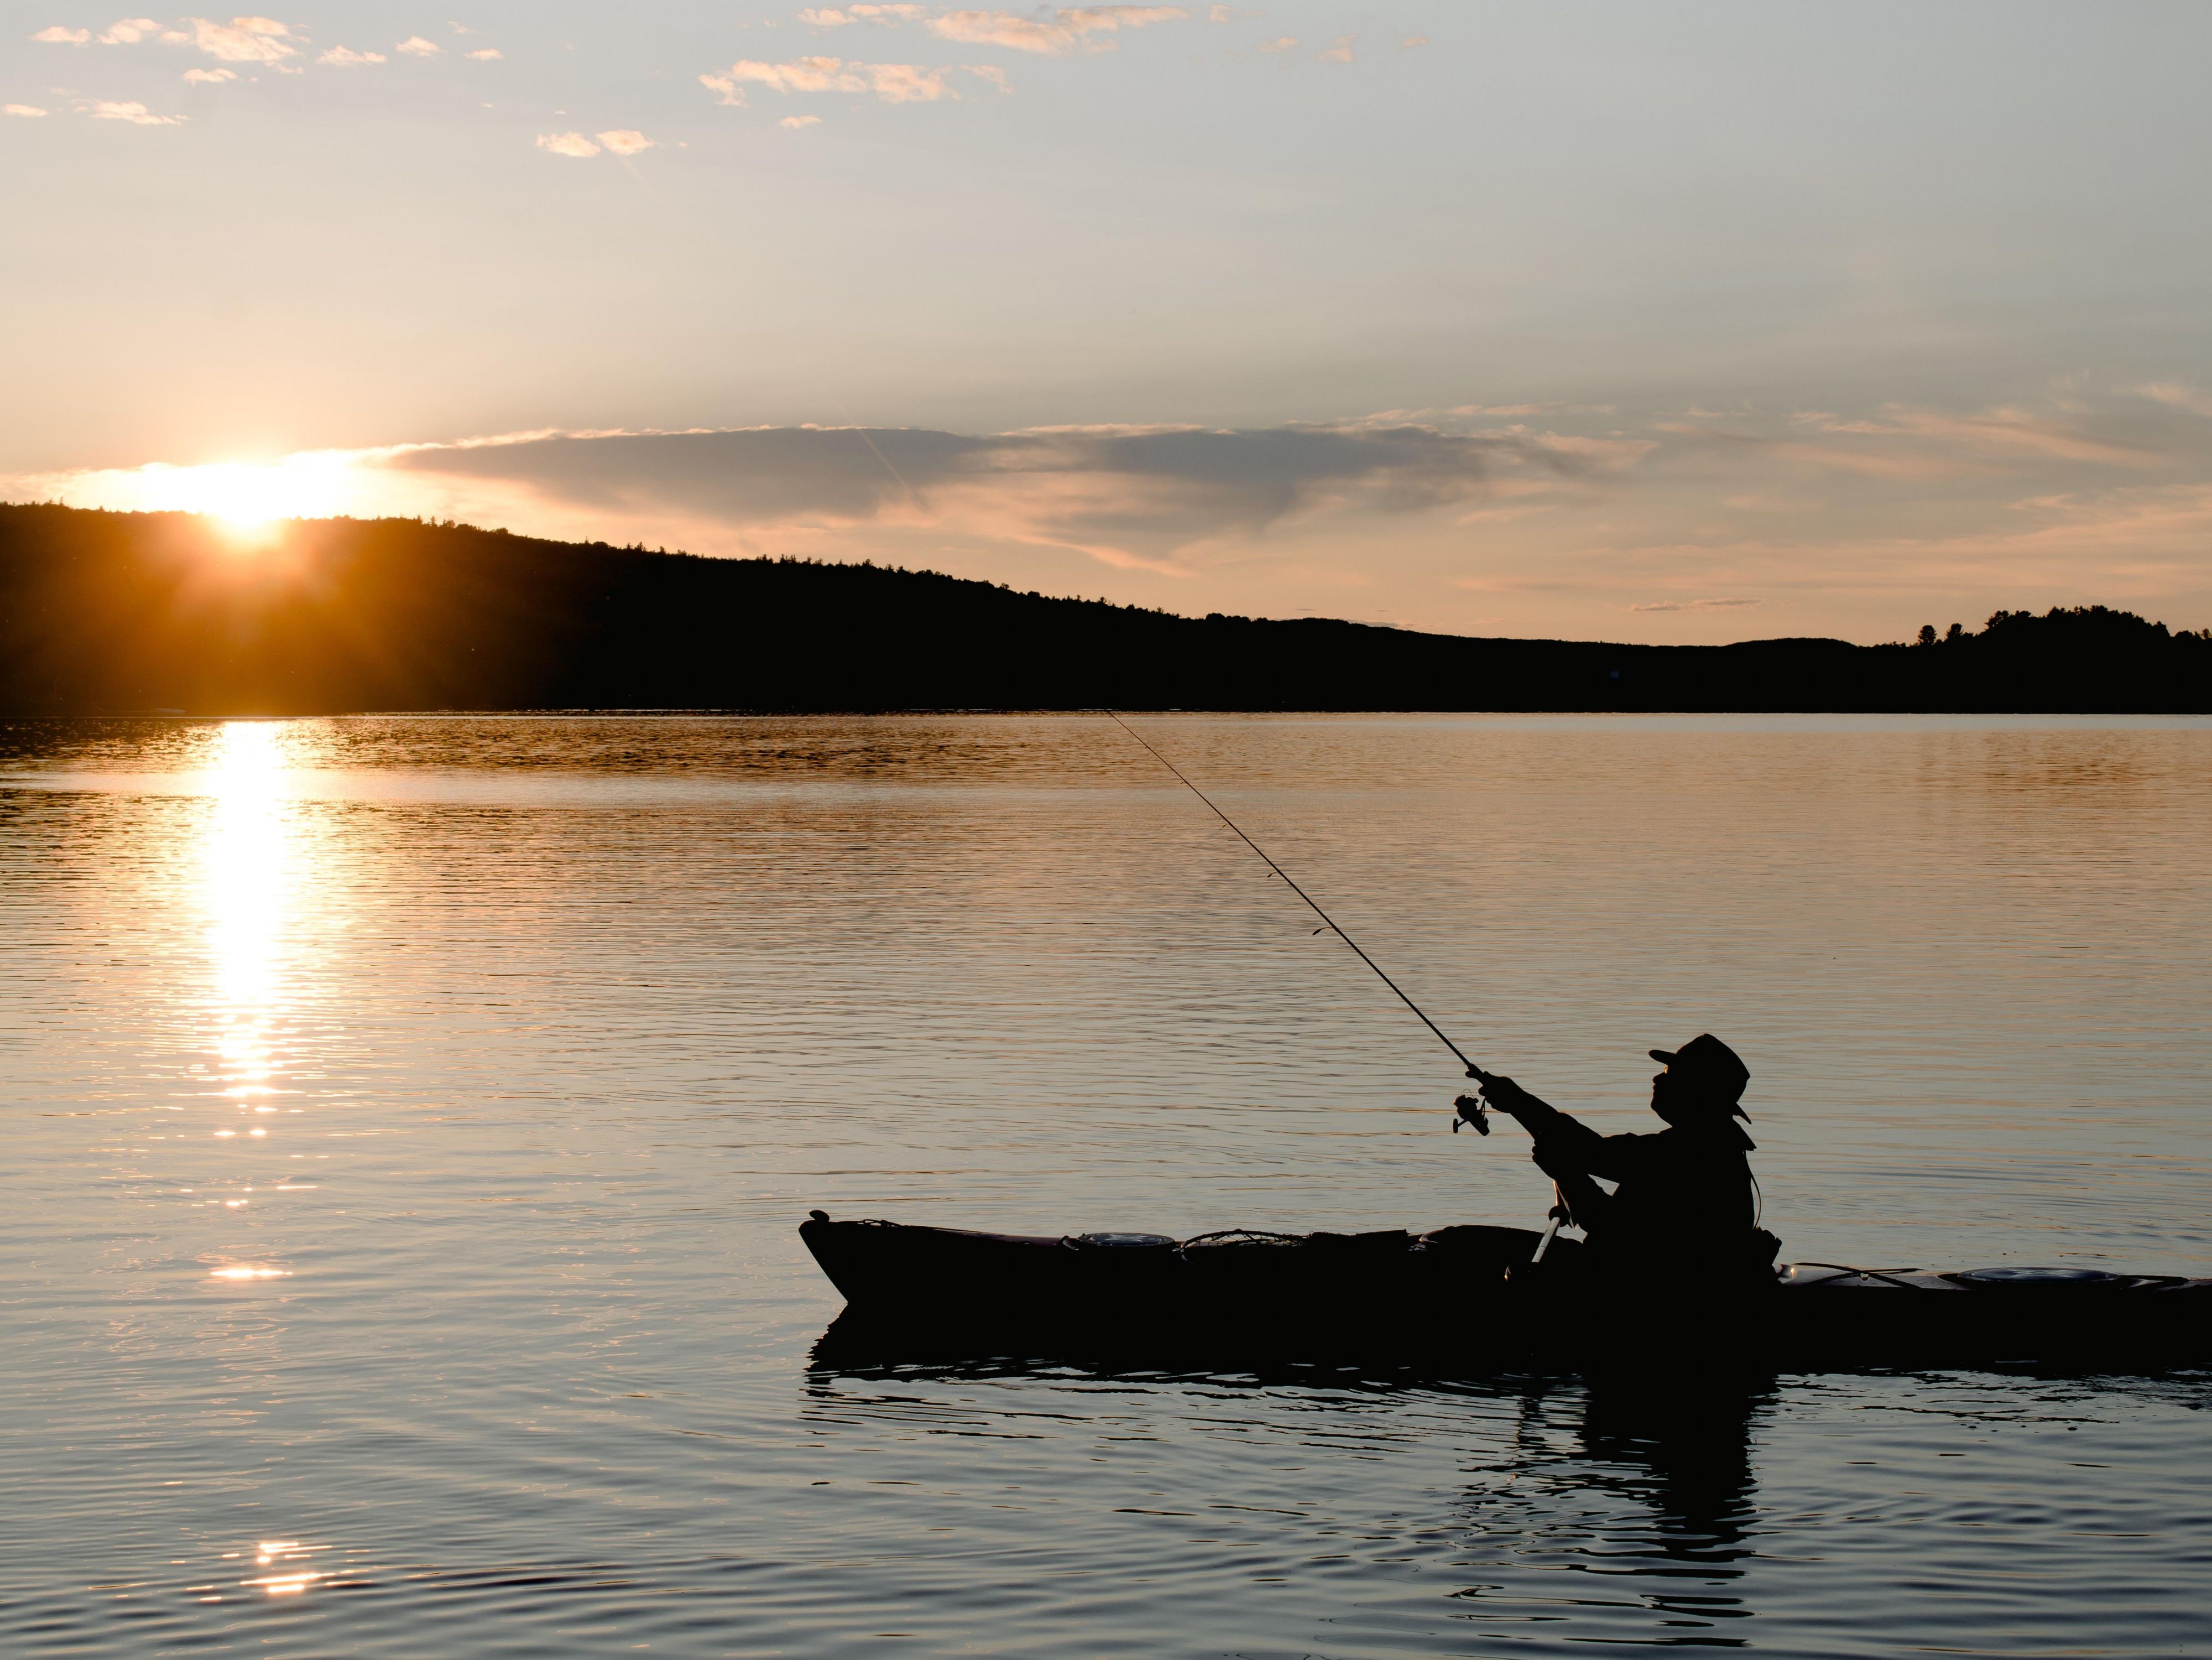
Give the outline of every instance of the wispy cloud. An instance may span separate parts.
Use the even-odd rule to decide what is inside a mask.
[[[2136,395],[2194,415],[2212,417],[2212,395],[2182,382],[2162,382],[2145,385],[2134,389]]]
[[[1964,417],[1893,404],[1880,417],[1848,421],[1816,414],[1799,417],[1800,427],[1824,433],[1874,438],[1932,441],[1972,453],[1985,454],[2027,453],[2058,459],[2134,466],[2155,464],[2155,453],[2134,444],[2091,433],[2075,424],[2048,419],[2019,409],[1998,408]]]
[[[1317,62],[1349,64],[1355,61],[1353,46],[1358,36],[1352,34],[1339,36],[1331,46],[1316,53]]]
[[[374,52],[359,52],[339,45],[320,54],[316,61],[320,64],[337,67],[349,67],[380,64],[387,62],[386,55]]]
[[[1301,44],[1297,37],[1285,35],[1258,43],[1255,49],[1262,53],[1281,53],[1294,50]]]
[[[1734,418],[1709,410],[1688,410],[1652,422],[1650,428],[1678,455],[1737,459],[1752,466],[1778,459],[1797,468],[1874,480],[1936,482],[2004,477],[2059,465],[2142,471],[2170,465],[2173,457],[2130,435],[2120,435],[2108,418],[2104,430],[2085,411],[2055,406],[2044,413],[2008,406],[1961,412],[1892,404],[1873,414],[1847,417],[1825,411],[1802,411],[1784,420]]]
[[[884,27],[920,21],[927,15],[927,7],[915,3],[857,3],[837,8],[809,8],[798,13],[799,21],[817,28],[835,28],[866,22]]]
[[[658,143],[637,130],[618,129],[601,131],[590,136],[576,131],[538,135],[534,140],[535,146],[557,155],[575,159],[588,159],[605,152],[627,158],[656,147]]]
[[[1113,44],[1096,38],[1188,19],[1191,14],[1180,6],[1121,5],[1056,9],[1048,15],[1029,15],[1006,11],[954,10],[929,20],[927,27],[943,38],[967,44],[994,46],[1034,53],[1060,55]]]
[[[923,102],[958,96],[945,83],[946,70],[906,64],[877,64],[866,66],[870,86],[878,98],[889,103]]]
[[[724,75],[702,75],[700,82],[720,94],[722,103],[743,105],[744,85],[761,85],[783,94],[836,92],[873,94],[887,103],[923,102],[958,97],[946,82],[951,68],[854,62],[814,55],[781,64],[740,59]]]
[[[288,24],[257,15],[234,17],[227,25],[203,18],[185,18],[191,31],[185,38],[201,52],[222,62],[284,67],[284,60],[297,55],[303,40]]]
[[[161,125],[182,124],[187,118],[153,113],[142,101],[81,100],[76,106],[78,113],[96,119],[116,121],[141,125]]]
[[[218,84],[234,81],[238,78],[234,71],[228,68],[219,67],[212,70],[196,67],[185,71],[182,77],[187,83],[202,84]]]
[[[488,47],[470,51],[464,55],[470,59],[478,61],[492,61],[503,59],[503,53],[496,48]]]
[[[779,127],[796,131],[821,124],[822,118],[813,115],[796,115],[782,118],[778,123]]]
[[[9,117],[26,119],[38,119],[45,116],[49,112],[42,107],[20,103],[9,103],[0,106],[0,113]]]
[[[147,18],[118,20],[100,33],[98,40],[101,45],[120,45],[133,44],[160,34],[162,26],[154,20]]]
[[[1694,599],[1688,600],[1664,600],[1629,605],[1626,609],[1634,612],[1668,612],[1749,607],[1761,603],[1758,599],[1747,598],[1716,597]]]
[[[725,82],[758,84],[787,94],[792,92],[865,91],[867,84],[859,71],[865,66],[848,64],[834,57],[813,56],[780,64],[742,59],[731,65]]]
[[[397,43],[394,50],[402,54],[425,58],[442,54],[443,48],[436,43],[416,34]]]
[[[72,29],[58,24],[40,30],[27,37],[33,42],[47,44],[63,44],[82,46],[88,44],[91,39],[90,31],[82,28]]]

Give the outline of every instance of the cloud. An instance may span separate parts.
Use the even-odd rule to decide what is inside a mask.
[[[286,24],[266,17],[250,15],[234,17],[228,26],[202,17],[182,20],[191,26],[191,33],[183,38],[205,54],[228,63],[252,64],[283,66],[283,60],[297,54],[301,40]]]
[[[2212,417],[2212,397],[2185,384],[2176,382],[2146,384],[2133,389],[2135,395],[2198,416]]]
[[[1429,38],[1424,35],[1414,34],[1401,37],[1399,44],[1401,50],[1409,50],[1425,46],[1430,44]]]
[[[468,52],[465,54],[469,59],[478,61],[491,61],[503,59],[503,53],[496,48],[486,47]]]
[[[34,42],[48,44],[66,44],[80,46],[87,44],[91,39],[89,31],[85,29],[72,29],[57,25],[40,30],[28,38]]]
[[[637,130],[620,129],[603,131],[589,137],[578,131],[538,135],[534,140],[535,146],[557,155],[576,159],[588,159],[605,151],[620,157],[634,156],[658,145]]]
[[[182,78],[189,83],[204,84],[216,84],[234,81],[237,78],[235,72],[227,68],[210,69],[194,68],[185,71]]]
[[[315,61],[324,64],[339,67],[347,67],[384,64],[388,60],[384,54],[373,52],[357,52],[340,45],[323,53]]]
[[[708,523],[744,536],[877,524],[912,526],[1079,550],[1110,564],[1166,569],[1180,550],[1221,535],[1258,535],[1279,524],[1344,509],[1399,515],[1469,501],[1525,475],[1556,481],[1589,477],[1605,467],[1532,435],[1456,435],[1426,427],[1285,426],[1249,429],[1069,428],[977,435],[927,429],[780,428],[670,433],[546,434],[395,452],[385,465],[397,471],[515,490],[568,509]]]
[[[1224,4],[1217,3],[1211,6],[1208,11],[1206,21],[1210,23],[1218,25],[1231,23],[1241,19],[1255,18],[1262,15],[1260,11],[1244,9]]]
[[[2055,404],[2046,412],[2001,405],[1976,411],[1949,411],[1890,404],[1874,413],[1845,417],[1826,411],[1800,411],[1784,419],[1692,410],[1650,422],[1647,430],[1660,436],[1673,457],[1709,466],[1759,467],[1777,460],[1804,472],[1842,474],[1865,480],[1948,483],[1956,489],[2062,468],[2069,479],[2081,468],[2116,468],[2138,472],[2171,467],[2184,459],[2180,449],[2158,447],[2137,440],[2124,410],[2108,431],[2086,406]]]
[[[821,124],[822,118],[813,115],[798,115],[783,118],[777,123],[781,127],[794,131]]]
[[[782,92],[864,91],[866,85],[856,64],[848,69],[840,58],[817,56],[801,58],[787,64],[776,64],[750,60],[738,60],[728,72],[726,82],[760,83]]]
[[[143,103],[135,101],[82,100],[76,106],[78,112],[94,119],[112,120],[143,125],[174,125],[183,123],[185,117],[153,114]]]
[[[1012,89],[1006,71],[996,65],[970,65],[963,66],[966,72],[982,79],[1002,94],[1011,94]]]
[[[805,9],[798,13],[799,21],[817,28],[838,27],[865,22],[887,27],[923,19],[927,7],[916,3],[857,3],[837,9]]]
[[[1333,46],[1316,53],[1317,62],[1350,64],[1354,61],[1353,44],[1358,36],[1348,34],[1338,37]]]
[[[0,106],[0,113],[9,117],[28,119],[42,118],[49,112],[45,108],[20,103],[9,103]]]
[[[424,58],[441,54],[443,48],[435,43],[416,34],[398,43],[394,49],[403,54]]]
[[[1286,35],[1259,43],[1255,49],[1262,53],[1279,53],[1295,49],[1301,43],[1297,38]]]
[[[1668,600],[1633,605],[1626,607],[1632,612],[1668,612],[1747,607],[1760,605],[1759,599],[1749,598],[1702,598],[1687,601]]]
[[[105,45],[134,44],[161,33],[161,26],[154,20],[146,18],[120,19],[98,35],[99,43]]]
[[[872,93],[884,101],[892,103],[928,101],[958,97],[945,83],[951,69],[907,64],[873,64],[815,55],[781,64],[741,59],[724,76],[701,76],[701,82],[720,94],[725,104],[742,105],[745,100],[739,83],[762,84],[782,93]]]
[[[879,99],[890,103],[936,100],[956,96],[945,83],[945,70],[902,64],[880,64],[866,66],[871,86]]]
[[[963,10],[947,12],[930,21],[927,27],[942,38],[967,44],[988,45],[1047,55],[1065,55],[1082,48],[1097,49],[1091,37],[1188,19],[1190,14],[1182,7],[1125,5],[1060,8],[1048,16],[1028,16],[1007,11]]]
[[[2021,455],[2131,466],[2154,465],[2161,459],[2156,452],[2134,443],[2101,436],[2073,423],[2046,419],[2015,408],[1999,407],[1962,417],[1895,404],[1886,407],[1879,417],[1847,420],[1820,413],[1804,413],[1792,418],[1799,431],[1846,438],[1902,441],[1905,447],[1939,446],[1978,455],[2000,458]]]

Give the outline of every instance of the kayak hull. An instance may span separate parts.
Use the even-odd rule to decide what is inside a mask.
[[[1806,1263],[1747,1274],[1731,1286],[1607,1281],[1574,1241],[1559,1240],[1534,1264],[1535,1234],[1501,1227],[1294,1236],[1233,1231],[1184,1242],[1144,1235],[1015,1236],[866,1220],[833,1221],[818,1213],[800,1228],[802,1240],[848,1304],[832,1332],[835,1347],[884,1359],[1021,1355],[1199,1366],[1318,1361],[1488,1370],[1534,1366],[1739,1362],[1789,1371],[2009,1364],[2134,1371],[2212,1362],[2212,1280],[2076,1270],[1863,1271]]]

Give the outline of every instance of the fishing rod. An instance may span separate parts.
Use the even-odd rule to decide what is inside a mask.
[[[1302,887],[1204,792],[1113,709],[1103,711],[1195,795],[1274,873],[1364,963],[1462,1064],[1468,1077],[1486,1082],[1491,1076],[1465,1055],[1436,1023]],[[1462,1108],[1462,1116],[1483,1134],[1488,1134],[1488,1123],[1479,1102]],[[1453,1128],[1456,1131],[1460,1120],[1455,1118]]]

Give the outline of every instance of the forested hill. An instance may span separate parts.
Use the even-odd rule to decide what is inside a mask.
[[[1196,619],[872,565],[696,558],[406,520],[300,522],[264,547],[243,551],[216,526],[188,515],[110,514],[44,506],[0,506],[0,712],[20,714],[176,710],[201,714],[465,708],[707,708],[787,711],[969,708],[1300,709],[2212,711],[2212,639],[2100,608],[1998,614],[1984,629],[1917,644],[1864,647],[1825,639],[1774,639],[1723,647],[1656,647],[1437,635],[1328,620]]]

